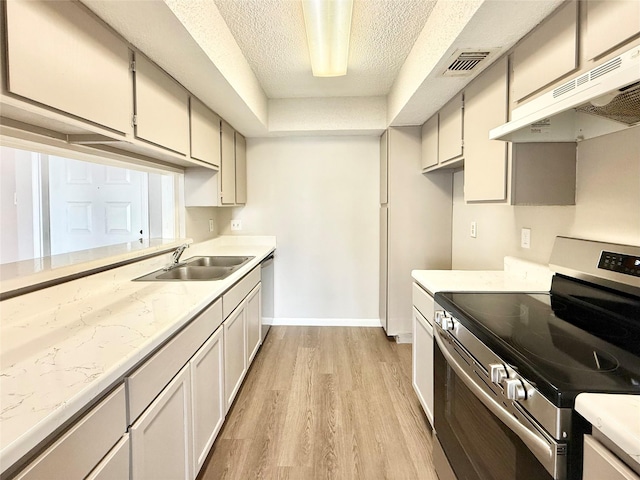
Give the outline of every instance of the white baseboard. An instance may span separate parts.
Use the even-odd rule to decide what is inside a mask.
[[[318,326],[327,327],[331,326],[352,327],[380,327],[382,326],[379,319],[356,319],[334,318],[273,318],[271,325],[276,326]]]
[[[262,317],[262,324],[265,325],[273,325],[273,321],[274,321],[273,317]]]

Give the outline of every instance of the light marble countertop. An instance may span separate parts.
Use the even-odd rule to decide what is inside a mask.
[[[578,412],[605,436],[615,444],[634,461],[640,466],[640,395],[607,394],[595,393],[582,393],[577,396],[575,407]]]
[[[167,265],[171,257],[169,253],[13,298],[0,302],[0,467],[3,472],[81,410],[89,403],[116,383],[141,360],[169,338],[193,317],[257,265],[276,248],[275,237],[252,237],[230,236],[192,245],[183,255],[183,259],[200,255],[239,255],[256,257],[224,280],[214,281],[134,282],[130,280]]]
[[[550,289],[552,273],[547,266],[511,257],[505,257],[504,264],[505,270],[482,271],[460,270],[412,270],[412,278],[433,296],[436,292],[455,291],[506,292],[548,292]]]

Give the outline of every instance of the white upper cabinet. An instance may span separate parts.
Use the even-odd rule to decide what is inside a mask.
[[[235,177],[236,181],[235,184],[236,192],[235,197],[236,204],[244,205],[247,201],[247,186],[246,163],[246,138],[237,132],[235,132]]]
[[[422,139],[421,165],[423,170],[434,166],[438,164],[438,130],[439,114],[436,114],[423,124],[421,133]]]
[[[241,205],[246,204],[247,189],[246,170],[246,139],[223,120],[221,123],[221,155],[220,178],[221,205]]]
[[[585,9],[584,49],[586,60],[592,60],[624,42],[640,32],[640,1],[636,0],[589,0],[583,3]]]
[[[135,133],[136,137],[185,155],[189,155],[189,96],[187,91],[165,72],[140,54],[135,54],[135,112],[136,118]]]
[[[513,100],[517,102],[575,70],[578,65],[578,2],[573,0],[564,4],[520,43],[514,50],[512,56],[513,81],[512,86]]]
[[[465,158],[464,195],[466,201],[499,201],[506,200],[507,190],[507,142],[489,139],[488,130],[507,122],[508,99],[507,60],[506,55],[490,67],[469,85],[465,91]]]
[[[383,205],[388,203],[388,131],[385,131],[380,138],[380,203]]]
[[[463,155],[463,94],[458,94],[443,107],[439,113],[438,155],[438,163],[441,165],[461,159]]]
[[[220,117],[210,110],[201,102],[194,97],[190,97],[190,107],[191,147],[190,152],[191,158],[204,162],[220,168]]]
[[[125,43],[77,2],[13,0],[5,3],[7,20],[7,33],[8,90],[12,93],[119,132],[125,133],[131,130],[131,112],[132,93],[129,69],[129,49]]]
[[[223,120],[221,123],[221,178],[220,182],[221,196],[221,203],[224,205],[235,205],[235,199],[235,131],[230,125]]]

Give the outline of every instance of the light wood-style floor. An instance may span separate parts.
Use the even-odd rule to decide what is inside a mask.
[[[202,480],[244,479],[407,479],[436,480],[432,462],[431,430],[411,385],[411,344],[397,344],[386,337],[381,328],[310,327],[272,327],[248,374],[205,465],[198,478]]]

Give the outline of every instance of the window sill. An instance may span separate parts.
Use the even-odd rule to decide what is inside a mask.
[[[84,276],[169,251],[184,243],[192,243],[192,239],[150,239],[142,243],[134,242],[103,247],[75,252],[0,265],[0,300],[1,300]]]

